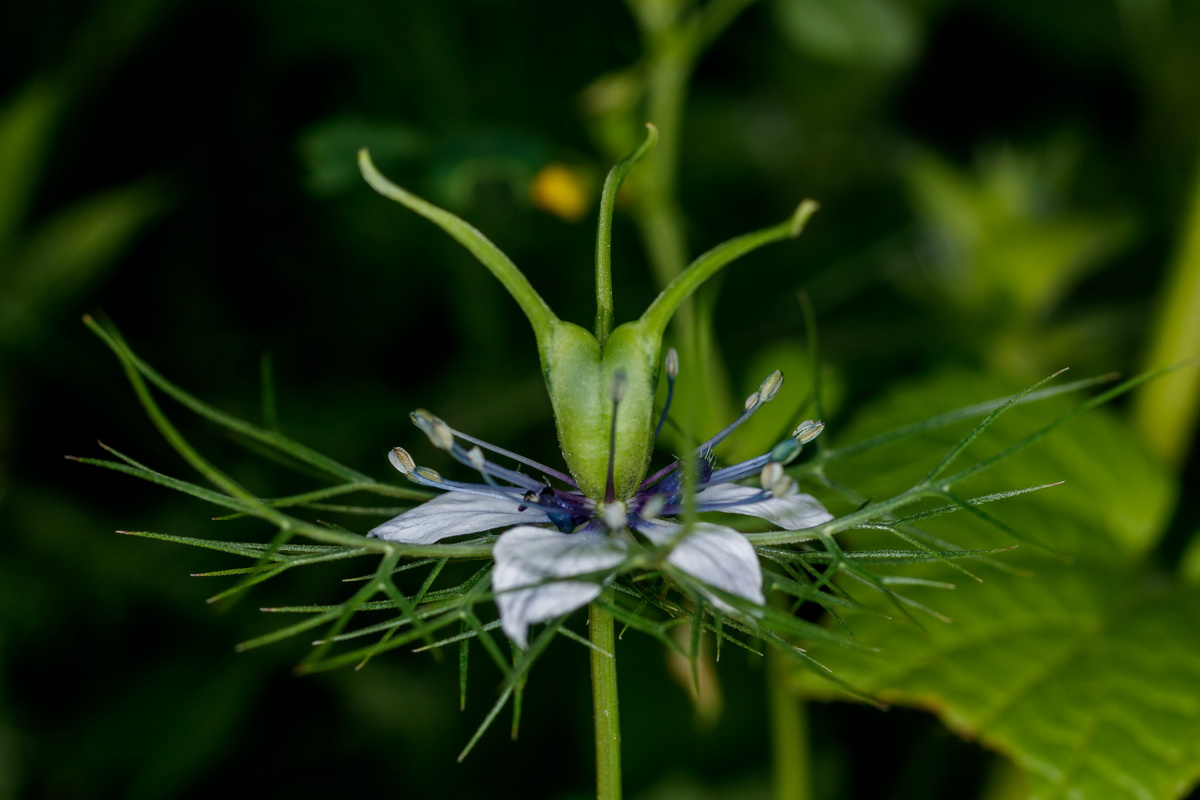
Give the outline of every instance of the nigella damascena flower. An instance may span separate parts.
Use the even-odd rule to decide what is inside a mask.
[[[435,445],[480,474],[483,483],[455,482],[416,464],[406,450],[396,447],[389,456],[394,466],[414,483],[445,492],[372,530],[369,535],[409,544],[431,544],[459,536],[506,528],[494,544],[492,582],[504,632],[518,645],[526,646],[528,626],[562,616],[590,603],[620,572],[662,559],[695,582],[695,589],[724,614],[747,617],[719,595],[724,592],[760,606],[764,603],[760,565],[749,540],[733,528],[704,521],[686,527],[671,520],[684,508],[684,460],[678,459],[644,479],[628,497],[618,498],[610,470],[603,497],[588,497],[571,476],[455,430],[425,410],[417,410],[410,417]],[[782,383],[782,373],[776,371],[748,398],[739,419],[698,447],[690,457],[695,466],[695,509],[700,512],[718,511],[760,517],[788,531],[813,527],[833,518],[815,498],[798,492],[795,481],[782,470],[823,427],[821,422],[807,421],[770,452],[736,464],[714,469],[714,448],[775,395]],[[611,393],[614,421],[619,417],[623,381],[619,372]],[[484,454],[485,450],[537,472],[536,476],[495,463]],[[673,388],[677,359],[673,350],[667,356],[669,386]],[[755,477],[757,487],[740,483]],[[659,431],[669,408],[662,409]],[[644,551],[650,559],[635,558]]]
[[[698,512],[719,511],[763,517],[786,530],[803,530],[831,519],[818,501],[801,493],[782,469],[821,428],[821,422],[803,423],[790,438],[758,458],[714,469],[713,448],[779,390],[783,376],[776,371],[748,401],[740,418],[683,459],[647,476],[651,455],[667,409],[655,421],[654,404],[665,328],[681,304],[725,265],[765,244],[798,236],[817,205],[806,199],[785,222],[729,240],[701,255],[670,282],[639,317],[614,327],[609,237],[616,194],[625,176],[658,139],[652,125],[642,146],[610,171],[601,199],[596,254],[597,313],[593,332],[558,318],[520,270],[498,247],[465,221],[393,184],[376,169],[365,149],[359,153],[363,176],[376,191],[432,221],[463,245],[502,283],[532,325],[567,471],[561,472],[460,433],[425,411],[414,412],[413,420],[436,445],[481,475],[483,483],[454,482],[420,466],[400,447],[391,452],[392,463],[413,482],[446,492],[374,529],[370,535],[409,544],[432,544],[457,536],[504,529],[494,545],[491,581],[505,631],[514,642],[524,646],[529,625],[554,619],[591,602],[619,573],[662,566],[726,614],[745,617],[763,603],[761,568],[750,542],[732,528],[708,522],[683,525],[673,522],[689,498]],[[679,362],[672,350],[666,358],[668,406]],[[683,464],[694,464],[695,498],[684,497]],[[485,450],[535,471],[534,475],[490,461]],[[759,487],[741,483],[757,476]],[[738,612],[732,601],[752,611]]]

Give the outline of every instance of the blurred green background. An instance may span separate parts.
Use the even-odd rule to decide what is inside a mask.
[[[226,584],[187,575],[235,565],[221,556],[113,534],[117,528],[260,540],[264,530],[248,522],[213,523],[208,506],[62,457],[99,455],[96,438],[170,474],[186,469],[144,420],[113,358],[78,321],[83,312],[110,317],[145,359],[214,406],[257,421],[263,359],[274,373],[280,426],[298,440],[384,479],[387,447],[419,441],[405,414],[426,406],[460,429],[552,464],[559,460],[530,330],[502,288],[439,230],[370,192],[357,176],[353,153],[366,144],[391,178],[468,219],[511,255],[564,320],[591,322],[594,202],[605,170],[642,122],[647,43],[625,4],[461,0],[445,1],[49,2],[0,4],[0,698],[0,798],[193,798],[253,785],[268,796],[585,797],[591,792],[591,733],[585,650],[562,642],[535,668],[518,741],[497,725],[463,766],[453,759],[494,698],[494,675],[476,674],[465,713],[457,711],[457,670],[427,654],[379,657],[364,670],[295,678],[304,641],[234,655],[234,644],[270,628],[257,606],[334,599],[353,568],[300,574],[228,608],[203,602]],[[747,4],[697,63],[679,133],[679,196],[691,253],[784,218],[803,196],[823,204],[802,238],[731,267],[711,297],[720,351],[740,392],[776,365],[803,363],[799,289],[810,294],[839,402],[827,435],[895,383],[953,369],[982,374],[1009,392],[1067,365],[1076,377],[1144,368],[1156,346],[1186,356],[1200,302],[1196,170],[1200,131],[1200,4],[1165,0],[769,0]],[[766,797],[769,765],[762,664],[731,653],[720,662],[723,708],[716,721],[695,712],[657,644],[632,635],[622,644],[622,711],[630,797]],[[985,791],[995,758],[918,712],[832,704],[811,711],[818,797],[974,797]],[[1117,408],[1183,491],[1151,558],[1166,571],[1180,561],[1200,520],[1197,452],[1186,385],[1179,410]],[[657,291],[627,205],[615,223],[614,266],[618,322],[638,314]],[[183,423],[207,455],[266,497],[306,488],[205,426]],[[986,392],[929,406],[929,414],[995,396]],[[634,3],[646,20],[674,3]]]

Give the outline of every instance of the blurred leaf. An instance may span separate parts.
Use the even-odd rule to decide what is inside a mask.
[[[1005,521],[1062,552],[1095,556],[1103,551],[1117,557],[1139,556],[1155,545],[1164,531],[1174,500],[1173,484],[1167,472],[1114,415],[1101,408],[1074,420],[1045,440],[964,484],[962,490],[975,495],[1066,481],[1062,485],[995,508]],[[842,431],[827,431],[835,448],[946,410],[1012,392],[1013,387],[1005,381],[968,372],[944,372],[896,388],[878,402],[863,409],[855,422]],[[869,497],[886,497],[917,482],[937,459],[953,446],[969,423],[924,432],[830,466],[831,475]],[[1062,397],[1016,406],[1000,418],[969,447],[959,466],[1004,451],[1010,444],[1075,407],[1071,398]],[[996,545],[995,541],[972,537],[992,535],[959,516],[951,516],[927,523],[927,529],[964,547]]]
[[[1148,385],[1136,395],[1133,414],[1134,424],[1158,455],[1174,466],[1179,466],[1186,458],[1200,414],[1200,363],[1200,163],[1198,163],[1192,184],[1188,210],[1180,221],[1178,252],[1169,266],[1161,287],[1158,312],[1151,320],[1149,341],[1146,346],[1145,368],[1154,369],[1194,359],[1194,366]]]
[[[1133,217],[1119,213],[1078,211],[1069,208],[1068,185],[1075,167],[1077,147],[1073,140],[1061,139],[1037,153],[1019,153],[1003,148],[985,155],[973,170],[961,169],[931,152],[921,154],[910,162],[905,175],[912,201],[921,219],[922,239],[915,269],[901,276],[900,284],[919,300],[955,320],[963,337],[993,361],[1024,374],[1054,366],[1039,362],[1036,354],[1047,352],[1039,345],[1048,316],[1080,279],[1125,245],[1134,231]]]
[[[237,742],[239,726],[243,724],[256,693],[268,676],[263,674],[264,661],[249,665],[227,661],[206,673],[199,665],[165,660],[139,665],[123,684],[107,686],[84,721],[69,764],[63,771],[72,783],[99,782],[121,787],[120,796],[133,799],[174,797],[196,781]]]
[[[1180,562],[1180,573],[1183,580],[1192,585],[1200,585],[1200,529],[1193,531],[1188,545]]]
[[[804,54],[820,60],[843,66],[890,69],[902,66],[912,60],[919,44],[920,34],[917,22],[907,7],[891,0],[775,0],[774,9],[779,28],[792,45]]]
[[[389,165],[423,156],[430,148],[429,138],[415,128],[399,123],[369,122],[355,118],[339,117],[320,122],[306,130],[299,139],[298,148],[302,160],[307,170],[307,186],[315,194],[328,196],[361,186],[362,180],[357,164],[357,155],[360,149],[367,148],[375,161],[381,165]]]
[[[862,643],[879,648],[878,655],[855,654],[822,646],[810,646],[810,654],[840,677],[883,701],[930,709],[950,727],[1007,754],[1030,775],[1033,797],[1176,797],[1200,776],[1200,629],[1194,623],[1200,608],[1200,590],[1167,586],[1161,578],[1147,577],[1139,560],[1165,527],[1171,492],[1168,478],[1124,427],[1108,415],[1093,412],[1063,428],[1039,446],[1002,463],[984,477],[985,487],[1016,487],[1058,478],[1066,484],[1016,500],[995,512],[1006,522],[1078,557],[1068,564],[1034,551],[999,561],[1028,568],[1031,574],[987,570],[980,584],[961,580],[953,593],[913,585],[908,596],[953,619],[920,631],[858,609],[841,615]],[[918,410],[978,397],[996,382],[965,374],[945,374],[896,391],[862,415],[858,428],[874,431],[912,418]],[[967,456],[980,457],[999,450],[1041,420],[1063,412],[1058,399],[1014,408],[983,434]],[[905,440],[903,445],[919,471],[954,433],[945,428]],[[950,517],[924,523],[923,529],[961,544],[971,521]],[[852,472],[860,476],[897,458],[880,450],[854,462]],[[795,674],[807,695],[833,697],[830,687]],[[905,573],[917,577],[944,577],[944,569],[922,568]],[[886,479],[908,481],[907,469]],[[846,437],[853,439],[864,432],[854,428]]]
[[[164,192],[150,183],[143,182],[101,193],[70,207],[41,227],[27,243],[12,271],[0,284],[0,341],[10,341],[33,335],[39,326],[45,323],[53,307],[86,290],[102,271],[113,263],[143,224],[163,208]]]
[[[37,82],[28,86],[0,110],[0,175],[4,176],[0,183],[0,256],[12,245],[29,203],[50,138],[50,131],[56,120],[60,104],[60,94],[53,85],[46,82]]]

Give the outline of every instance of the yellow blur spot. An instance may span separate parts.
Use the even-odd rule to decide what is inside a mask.
[[[534,176],[530,189],[531,200],[538,208],[570,222],[578,222],[588,213],[591,203],[591,181],[581,171],[559,164],[551,164],[544,167]]]

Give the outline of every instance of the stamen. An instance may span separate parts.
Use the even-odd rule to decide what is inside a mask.
[[[451,429],[454,436],[489,451],[530,467],[546,475],[557,479],[574,488],[579,487],[572,477],[562,472],[503,448],[491,444],[457,430]]]
[[[795,438],[788,438],[776,445],[770,452],[768,456],[770,461],[788,465],[802,451],[802,446]]]
[[[404,475],[409,476],[413,474],[416,469],[415,462],[409,453],[404,449],[400,447],[395,447],[389,452],[388,456],[389,460],[394,467]]]
[[[657,440],[665,422],[672,402],[675,384],[679,366],[677,351],[673,348],[669,348],[665,360],[665,370],[667,378],[667,393],[661,415],[655,430],[653,440]]]
[[[492,463],[482,457],[482,453],[476,458],[454,440],[457,437],[474,444],[476,452],[482,447],[507,456],[520,463],[524,463],[562,480],[574,487],[574,483],[569,477],[549,468],[456,431],[442,420],[424,409],[418,409],[410,414],[410,418],[416,426],[426,434],[434,446],[450,453],[458,461],[472,467],[480,472],[488,484],[495,485],[494,477],[527,489],[541,487],[540,482],[528,476]]]
[[[777,498],[784,498],[793,496],[799,492],[798,482],[790,476],[785,476],[783,480],[772,486],[771,493]]]
[[[667,503],[667,499],[665,495],[661,494],[656,494],[649,497],[638,512],[638,516],[648,522],[655,520],[661,515]]]
[[[763,380],[758,390],[750,395],[745,402],[743,413],[731,424],[697,448],[696,454],[707,458],[715,447],[766,403],[774,398],[783,382],[783,372],[776,370]],[[774,459],[770,456],[761,456],[749,461],[713,472],[709,483],[717,483],[738,480],[754,473],[766,462]],[[638,490],[645,490],[679,468],[682,459],[678,459],[644,480]],[[800,428],[806,425],[820,423],[804,423]]]
[[[417,467],[415,471],[415,475],[427,481],[440,484],[445,482],[441,475],[437,471],[427,467]]]
[[[444,421],[423,409],[418,409],[410,413],[410,418],[416,426],[426,434],[435,447],[442,450],[449,451],[454,447],[454,438],[452,430]]]
[[[614,480],[617,415],[619,405],[624,393],[627,381],[626,376],[623,370],[619,369],[613,373],[610,394],[613,406],[610,429],[609,454],[607,470],[605,498],[606,502],[611,502],[615,500],[615,484]]]
[[[803,445],[815,439],[823,430],[825,426],[823,422],[818,420],[808,420],[803,422],[793,431],[792,436],[799,444]]]
[[[408,475],[409,479],[420,485],[443,491],[449,491],[486,497],[502,499],[511,502],[519,502],[519,496],[518,489],[500,486],[489,486],[481,484],[469,484],[445,479],[437,471],[427,467],[416,467],[414,471]]]
[[[769,462],[762,470],[760,474],[760,481],[763,489],[776,498],[782,498],[795,494],[798,490],[798,486],[795,480],[784,472],[783,466],[778,462]]]
[[[782,465],[777,462],[770,462],[761,470],[760,477],[760,482],[763,489],[769,490],[785,476]]]
[[[627,383],[627,379],[623,370],[618,369],[613,375],[611,385],[611,399],[614,405],[618,404],[623,398]]]
[[[776,394],[783,384],[784,376],[780,370],[776,370],[763,381],[759,389],[759,394],[763,403],[768,402],[773,399]]]
[[[530,490],[525,493],[523,497],[523,501],[521,505],[519,505],[517,510],[520,512],[527,510],[529,504],[536,503],[538,496],[537,492]]]
[[[533,483],[532,479],[517,481],[512,478],[525,478],[527,477],[489,464],[483,455],[482,451],[477,445],[464,453],[467,462],[480,473],[486,483],[492,486],[499,486],[492,474],[497,473],[511,482],[520,485],[527,485]],[[452,451],[455,457],[460,459],[460,453],[463,449],[460,445],[455,445]]]
[[[763,380],[759,390],[751,394],[746,400],[743,413],[732,423],[698,448],[698,452],[704,454],[708,453],[734,430],[748,419],[763,405],[773,399],[783,382],[783,373],[777,370]]]
[[[767,454],[733,465],[716,470],[711,477],[710,483],[719,483],[737,481],[752,475],[769,462],[777,462],[784,465],[791,463],[801,452],[804,444],[815,438],[824,428],[824,422],[810,420],[804,422],[793,431],[793,437],[780,442]]]
[[[605,503],[602,510],[602,514],[604,522],[609,531],[618,531],[625,527],[627,523],[627,511],[624,503],[620,501],[611,501]]]

